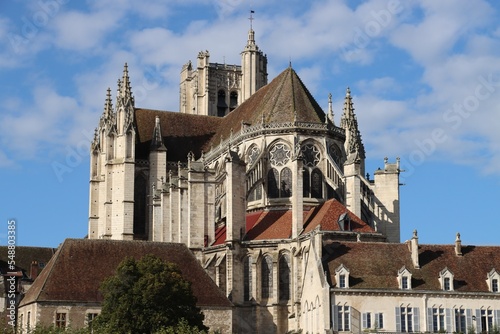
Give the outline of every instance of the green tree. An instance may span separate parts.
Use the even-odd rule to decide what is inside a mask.
[[[196,298],[192,292],[190,283],[183,278],[181,272],[177,266],[152,255],[147,255],[140,259],[126,258],[119,266],[115,275],[105,280],[101,286],[104,297],[101,314],[96,318],[95,325],[99,332],[116,333],[151,334],[164,328],[178,326],[184,318],[185,324],[203,330],[207,329],[203,324],[204,316],[196,305]]]

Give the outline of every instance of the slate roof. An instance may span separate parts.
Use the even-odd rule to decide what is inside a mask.
[[[239,132],[243,122],[251,124],[282,122],[305,122],[324,123],[325,115],[322,109],[312,96],[294,70],[290,67],[285,70],[267,85],[263,87],[225,117],[206,116],[136,108],[135,113],[135,120],[137,128],[138,146],[138,158],[147,158],[155,124],[155,117],[159,115],[164,143],[168,150],[167,155],[168,161],[187,161],[187,155],[191,150],[198,159],[202,151],[208,152],[212,146],[216,147],[220,142],[221,138],[226,139],[230,136],[231,130],[235,133]]]
[[[103,298],[99,290],[101,282],[106,278],[114,274],[120,262],[126,257],[133,257],[138,259],[147,254],[152,254],[178,265],[184,277],[192,283],[193,292],[197,299],[197,306],[218,307],[231,307],[231,303],[224,295],[199,264],[194,256],[184,244],[143,241],[102,240],[82,239],[66,239],[46,267],[34,282],[21,302],[21,306],[35,302],[51,301],[66,302],[102,302]]]
[[[137,128],[138,146],[137,144],[138,157],[146,159],[149,153],[149,149],[154,130],[156,115],[160,118],[161,129],[164,143],[167,148],[167,157],[168,161],[187,161],[187,154],[191,151],[194,153],[196,158],[200,157],[203,145],[215,134],[223,119],[219,117],[187,114],[183,113],[144,109],[135,109],[135,120]]]
[[[399,288],[397,280],[398,271],[404,266],[412,273],[412,290],[435,291],[442,291],[438,277],[441,270],[448,268],[454,275],[454,290],[460,292],[488,292],[486,280],[488,274],[493,268],[500,269],[500,246],[462,246],[462,256],[455,255],[454,245],[419,245],[419,261],[420,269],[415,269],[411,259],[411,253],[407,244],[362,242],[334,242],[324,246],[323,255],[324,266],[329,276],[329,281],[335,284],[335,270],[342,264],[350,270],[349,284],[351,289],[370,289],[395,290]]]

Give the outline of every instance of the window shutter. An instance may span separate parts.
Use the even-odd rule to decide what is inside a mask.
[[[494,310],[494,323],[497,324],[495,325],[500,327],[500,310]]]
[[[416,332],[420,332],[420,322],[419,309],[418,307],[414,307],[413,310],[413,323],[414,321],[413,327],[413,331]]]
[[[367,328],[367,313],[363,313],[362,315],[363,327],[364,329]]]
[[[472,310],[470,309],[466,309],[466,326],[467,328],[473,325],[472,318]]]
[[[396,317],[396,332],[401,332],[401,312],[400,307],[396,307],[395,309]]]
[[[480,309],[476,309],[476,322],[475,320],[476,328],[476,333],[481,331],[481,311]]]
[[[452,332],[452,310],[448,308],[446,310],[445,308],[446,324],[446,331],[450,333]]]
[[[339,322],[338,315],[338,306],[334,305],[332,306],[333,312],[333,318],[334,320],[333,325],[333,329],[336,331],[338,331],[338,320]]]
[[[381,326],[379,322],[379,313],[375,313],[375,317],[373,321],[373,327],[377,329],[380,328],[381,328]]]
[[[427,331],[429,332],[433,332],[433,309],[431,308],[427,308]]]

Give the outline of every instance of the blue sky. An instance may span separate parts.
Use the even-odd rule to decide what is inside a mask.
[[[19,245],[56,246],[68,237],[79,238],[87,234],[89,164],[88,146],[104,105],[107,86],[115,96],[117,82],[127,61],[137,107],[177,111],[180,67],[189,60],[195,61],[199,51],[209,50],[212,62],[240,63],[240,53],[246,43],[250,8],[255,11],[253,25],[258,46],[268,55],[269,79],[273,78],[291,63],[316,99],[326,110],[328,92],[333,94],[335,118],[339,122],[346,86],[351,88],[359,124],[367,152],[367,172],[382,166],[385,155],[393,162],[398,155],[406,172],[401,176],[401,241],[409,239],[413,230],[418,230],[421,243],[451,244],[459,231],[464,244],[498,245],[500,229],[496,209],[500,175],[500,2],[487,0],[376,0],[364,1],[320,0],[312,2],[300,0],[277,1],[257,0],[182,0],[137,2],[130,0],[91,1],[60,0],[0,1],[0,199],[1,207],[0,244],[6,244],[7,219],[17,219],[17,240]]]

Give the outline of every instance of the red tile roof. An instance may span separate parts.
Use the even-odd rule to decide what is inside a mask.
[[[152,242],[148,241],[133,241],[74,239],[66,239],[28,291],[20,305],[24,305],[35,302],[51,301],[74,302],[102,302],[102,295],[99,291],[100,284],[106,278],[114,274],[120,262],[126,257],[133,257],[138,259],[147,254],[152,254],[178,265],[184,277],[192,283],[193,294],[198,298],[197,306],[230,307],[232,305],[199,264],[185,244]]]
[[[419,259],[420,269],[415,269],[412,262],[410,251],[407,244],[360,242],[334,242],[324,246],[325,262],[325,269],[329,274],[329,280],[335,284],[335,269],[342,264],[350,270],[350,288],[355,289],[398,289],[397,275],[399,270],[404,266],[412,273],[412,290],[420,290],[433,291],[442,290],[439,281],[439,272],[447,267],[454,275],[454,290],[461,292],[488,292],[486,280],[487,275],[493,268],[500,269],[500,247],[486,246],[468,246],[462,247],[463,256],[455,255],[454,245],[419,245]]]
[[[339,217],[346,212],[351,220],[351,232],[375,233],[374,229],[351,212],[341,203],[334,199],[331,199],[316,207],[304,210],[304,229],[302,233],[309,233],[320,225],[320,230],[325,231],[341,231],[338,222]],[[244,240],[286,239],[290,238],[292,231],[292,210],[272,210],[270,211],[259,211],[248,214],[246,218],[247,224],[247,233]]]

